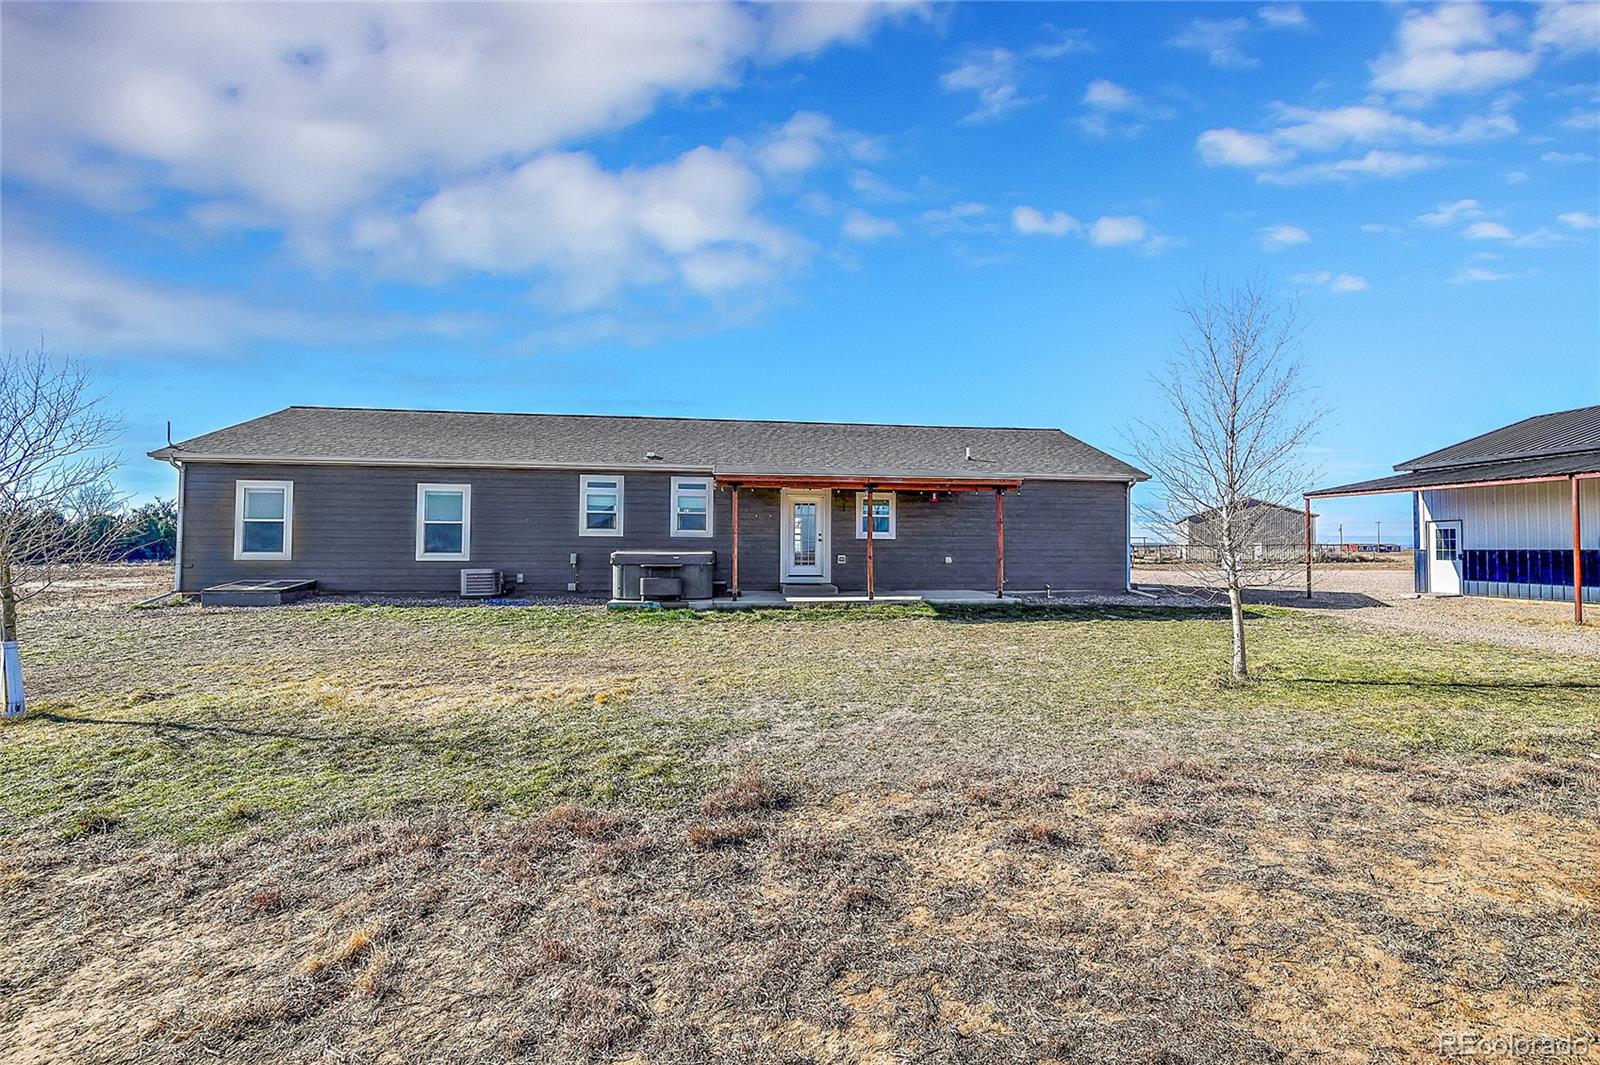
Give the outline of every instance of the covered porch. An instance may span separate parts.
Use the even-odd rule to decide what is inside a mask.
[[[1594,509],[1593,489],[1586,495],[1585,482],[1600,482],[1600,471],[1582,459],[1549,462],[1496,463],[1493,467],[1469,466],[1453,470],[1422,470],[1306,493],[1305,545],[1306,597],[1311,598],[1313,544],[1310,519],[1311,500],[1402,493],[1413,496],[1414,586],[1419,594],[1484,596],[1529,599],[1571,598],[1574,624],[1583,625],[1585,601],[1596,602],[1596,573],[1600,568],[1600,552],[1584,549],[1585,535],[1593,537],[1594,527],[1584,525],[1584,506]],[[1536,489],[1545,495],[1536,513],[1529,502],[1500,495],[1482,503],[1476,496],[1487,490]],[[1570,548],[1543,547],[1553,539],[1559,522],[1570,522]],[[1512,538],[1479,543],[1484,528]],[[1456,501],[1453,507],[1436,507],[1427,501],[1435,496]]]
[[[731,541],[727,608],[745,605],[802,605],[825,602],[949,602],[1005,599],[1005,494],[1021,488],[1021,479],[922,477],[893,474],[809,474],[752,470],[721,471],[713,475],[716,488],[730,492]],[[936,503],[941,496],[956,493],[992,493],[994,497],[994,556],[992,593],[977,589],[878,590],[878,541],[894,539],[898,495],[915,493]],[[779,496],[777,531],[780,591],[743,589],[740,574],[751,565],[750,546],[741,528],[744,502],[752,493],[773,493]],[[835,552],[832,527],[836,492],[855,495],[850,511],[852,527],[846,534],[864,553],[864,579],[858,592],[841,595],[832,580],[834,562],[844,565],[848,555]],[[929,571],[924,584],[935,585],[938,573]]]

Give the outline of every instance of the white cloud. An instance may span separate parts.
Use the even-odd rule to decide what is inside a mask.
[[[1084,228],[1081,222],[1064,212],[1057,210],[1048,215],[1031,206],[1022,205],[1015,208],[1012,213],[1012,225],[1017,232],[1024,235],[1036,235],[1061,236],[1081,232]]]
[[[1324,270],[1297,274],[1291,279],[1295,284],[1310,287],[1323,287],[1334,293],[1343,294],[1365,291],[1369,288],[1368,282],[1361,276],[1347,273],[1340,273]]]
[[[1533,38],[1535,44],[1568,53],[1600,49],[1600,7],[1591,2],[1549,2],[1541,5],[1536,17]]]
[[[1409,11],[1402,18],[1394,47],[1373,63],[1373,88],[1423,99],[1447,94],[1483,91],[1523,79],[1535,70],[1540,59],[1537,50],[1524,51],[1505,46],[1502,39],[1515,36],[1524,28],[1521,20],[1510,14],[1494,14],[1478,3],[1444,3],[1429,11]]]
[[[1567,116],[1562,119],[1561,125],[1567,128],[1586,131],[1600,129],[1600,111],[1582,108],[1578,108],[1571,111]],[[1600,12],[1600,5],[1597,5],[1596,10]]]
[[[1359,227],[1361,232],[1371,235],[1399,235],[1405,231],[1401,228],[1393,225],[1381,223],[1364,223]]]
[[[914,16],[927,19],[929,12],[926,4],[899,2],[836,2],[832,3],[801,3],[774,5],[765,15],[767,39],[764,52],[771,58],[783,59],[795,56],[812,56],[837,43],[860,44],[865,42],[881,21],[892,18]]]
[[[860,209],[852,209],[846,215],[842,228],[843,234],[849,239],[861,242],[870,242],[889,237],[902,235],[901,227],[892,220],[872,215]]]
[[[1097,79],[1087,86],[1083,99],[1086,105],[1097,110],[1112,111],[1135,109],[1139,103],[1138,98],[1126,88],[1106,79]]]
[[[948,207],[926,210],[920,217],[920,221],[931,231],[937,233],[993,233],[998,227],[997,223],[989,219],[990,209],[986,204],[968,201],[955,203]]]
[[[1480,217],[1484,212],[1478,200],[1471,198],[1467,198],[1448,203],[1442,203],[1434,210],[1418,216],[1417,221],[1423,224],[1436,227],[1450,225],[1458,221]]]
[[[1031,58],[1047,60],[1057,59],[1070,55],[1090,53],[1095,50],[1094,46],[1088,39],[1086,31],[1079,29],[1054,29],[1050,38],[1030,46],[1027,50],[1027,55]]]
[[[1023,235],[1039,235],[1056,237],[1083,236],[1095,247],[1120,247],[1137,245],[1139,250],[1147,254],[1158,254],[1178,245],[1180,241],[1162,234],[1152,233],[1146,220],[1138,216],[1102,216],[1086,225],[1067,213],[1057,210],[1047,214],[1033,206],[1022,205],[1012,211],[1013,230]]]
[[[1270,136],[1228,128],[1206,130],[1197,137],[1196,147],[1203,161],[1212,166],[1229,166],[1255,169],[1279,165],[1292,157],[1293,153],[1277,145]]]
[[[965,60],[942,76],[941,85],[948,92],[973,92],[977,98],[977,107],[964,118],[964,122],[981,122],[999,119],[1019,108],[1037,102],[1037,98],[1024,97],[1020,90],[1020,64],[1017,56],[1008,49],[997,47],[969,54]]]
[[[1262,22],[1270,27],[1298,29],[1306,28],[1311,24],[1298,3],[1277,2],[1267,4],[1258,9],[1257,15]]]
[[[1204,53],[1210,65],[1220,69],[1239,69],[1257,66],[1257,61],[1243,52],[1242,41],[1251,28],[1247,20],[1240,18],[1218,19],[1195,18],[1167,42],[1176,47]]]
[[[1277,224],[1265,227],[1260,230],[1262,247],[1266,250],[1271,251],[1312,241],[1310,234],[1302,228],[1286,224]]]
[[[1455,285],[1480,282],[1489,282],[1507,280],[1514,278],[1515,274],[1494,271],[1483,267],[1463,266],[1446,282]]]
[[[1595,213],[1580,211],[1561,213],[1557,219],[1562,223],[1572,228],[1582,230],[1600,228],[1600,218]]]
[[[1462,236],[1468,239],[1481,240],[1508,240],[1513,239],[1514,235],[1511,230],[1501,223],[1492,221],[1479,221],[1471,224],[1463,229]]]
[[[806,253],[803,242],[758,216],[760,183],[754,172],[730,152],[703,146],[656,167],[609,172],[587,153],[549,152],[513,169],[447,186],[408,212],[395,216],[372,211],[356,221],[354,243],[373,252],[388,269],[425,278],[461,271],[536,278],[543,302],[564,311],[589,310],[627,290],[677,282],[708,298],[738,287],[766,282]]]
[[[1106,216],[1098,219],[1089,226],[1089,239],[1094,246],[1107,247],[1121,246],[1138,243],[1144,240],[1148,234],[1148,226],[1142,218],[1135,216]]]
[[[5,286],[0,291],[0,315],[14,336],[45,336],[53,348],[111,353],[217,352],[250,340],[289,341],[310,346],[348,345],[419,336],[456,337],[481,331],[482,322],[475,316],[453,315],[422,316],[399,313],[352,314],[341,310],[312,310],[302,306],[253,306],[230,292],[151,281],[114,270],[81,255],[19,235],[13,230],[7,233]]]
[[[661,99],[733,86],[750,60],[775,62],[840,41],[859,41],[893,11],[880,5],[826,5],[827,10],[737,5],[216,5],[4,8],[6,175],[130,210],[140,210],[161,189],[237,205],[240,219],[270,218],[284,228],[326,236],[333,223],[397,190],[450,183],[511,159],[524,159],[565,142],[627,125],[647,115]],[[63,55],[93,55],[94,63],[63,64]]]
[[[1403,153],[1374,149],[1362,156],[1329,162],[1310,164],[1275,173],[1262,173],[1259,179],[1270,183],[1288,185],[1324,181],[1345,181],[1358,176],[1390,179],[1405,176],[1441,165],[1442,160],[1436,156],[1412,153]]]
[[[827,155],[828,147],[838,136],[834,123],[828,116],[813,111],[800,111],[761,143],[755,154],[759,164],[768,174],[781,175],[801,173],[819,165]]]
[[[1107,79],[1096,79],[1087,86],[1082,100],[1084,111],[1077,120],[1078,125],[1087,135],[1098,138],[1114,135],[1133,137],[1143,132],[1146,118],[1171,118],[1171,109],[1164,107],[1152,106],[1126,87]]]
[[[1514,185],[1523,183],[1528,180],[1528,174],[1520,170],[1508,171],[1503,177],[1507,184]]]
[[[1272,134],[1281,142],[1300,150],[1331,151],[1350,146],[1412,144],[1429,146],[1471,143],[1500,139],[1519,132],[1515,120],[1507,110],[1497,109],[1485,115],[1467,117],[1458,126],[1435,126],[1374,104],[1365,104],[1323,109],[1316,109],[1277,104],[1274,109],[1282,124]]]
[[[1594,162],[1594,158],[1590,153],[1579,152],[1547,151],[1540,156],[1541,161],[1558,165],[1577,164],[1588,164]]]

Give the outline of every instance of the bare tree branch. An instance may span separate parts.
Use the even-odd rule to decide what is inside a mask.
[[[1324,415],[1305,387],[1298,352],[1300,329],[1296,305],[1278,299],[1257,281],[1234,287],[1204,279],[1196,292],[1183,298],[1178,309],[1185,325],[1175,354],[1152,380],[1170,411],[1170,419],[1138,419],[1129,432],[1131,451],[1152,476],[1161,498],[1140,508],[1144,524],[1176,541],[1199,537],[1187,554],[1187,568],[1205,584],[1225,590],[1233,617],[1233,673],[1240,678],[1248,674],[1242,604],[1244,587],[1279,582],[1292,572],[1281,550],[1257,553],[1275,523],[1282,526],[1281,507],[1295,508],[1313,478],[1304,458]]]

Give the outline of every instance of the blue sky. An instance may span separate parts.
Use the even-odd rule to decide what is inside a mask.
[[[1126,425],[1156,403],[1149,375],[1173,350],[1178,296],[1206,275],[1260,279],[1298,299],[1308,321],[1303,354],[1332,413],[1316,456],[1324,484],[1383,474],[1393,462],[1529,414],[1600,402],[1600,8],[1592,5],[1169,4],[720,6],[4,5],[2,340],[13,351],[37,345],[87,358],[127,425],[125,487],[138,496],[172,493],[172,471],[141,457],[165,435],[189,436],[294,403],[1056,426],[1123,454]],[[1370,538],[1375,519],[1409,536],[1410,502],[1403,497],[1326,503],[1322,531]]]

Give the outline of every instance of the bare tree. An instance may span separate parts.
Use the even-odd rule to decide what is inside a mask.
[[[1225,589],[1232,618],[1232,674],[1239,679],[1248,675],[1242,594],[1244,587],[1281,582],[1293,571],[1282,547],[1283,508],[1299,505],[1312,477],[1304,456],[1323,414],[1303,388],[1296,309],[1255,282],[1237,287],[1207,281],[1179,305],[1185,323],[1176,354],[1154,378],[1172,417],[1136,421],[1132,433],[1132,450],[1160,488],[1160,502],[1142,508],[1146,523],[1179,539],[1192,530],[1186,565],[1210,587]]]
[[[25,708],[18,637],[19,605],[43,592],[70,567],[112,558],[121,543],[119,522],[82,520],[85,508],[106,512],[117,499],[109,485],[119,457],[110,450],[121,430],[116,420],[102,410],[102,398],[92,393],[87,369],[69,360],[55,361],[42,352],[0,355],[0,636],[5,654],[0,679],[7,717],[22,713]]]

